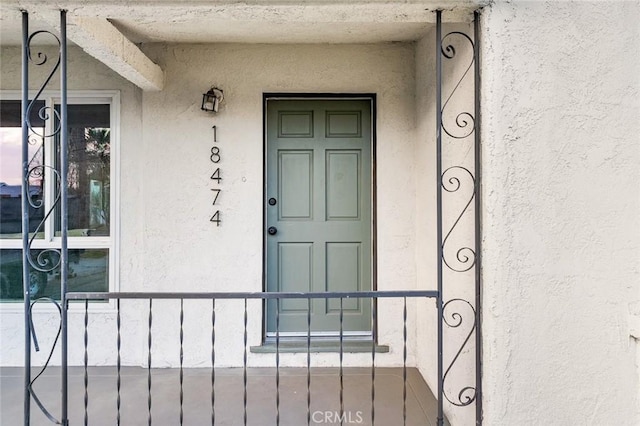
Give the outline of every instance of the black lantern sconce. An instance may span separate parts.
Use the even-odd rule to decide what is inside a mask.
[[[215,87],[213,87],[203,95],[201,109],[205,111],[217,113],[219,108],[219,104],[224,100],[224,95],[222,90]]]

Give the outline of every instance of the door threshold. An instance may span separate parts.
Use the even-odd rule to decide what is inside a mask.
[[[307,351],[315,353],[327,352],[334,353],[339,353],[341,348],[339,340],[312,340],[308,347],[306,339],[297,341],[281,341],[277,348],[275,341],[268,341],[258,346],[250,346],[250,352],[255,353],[306,353]],[[342,345],[342,353],[372,353],[372,342],[360,340],[343,340]],[[383,345],[375,344],[373,347],[376,353],[389,353],[389,345]]]

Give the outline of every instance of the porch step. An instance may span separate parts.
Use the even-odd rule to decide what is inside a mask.
[[[334,340],[324,341],[312,341],[309,347],[310,353],[331,352],[340,353],[340,345],[339,341]],[[371,341],[343,341],[342,346],[343,353],[370,353],[372,349]],[[279,344],[279,353],[307,353],[307,343],[304,339],[303,341],[281,341]],[[258,346],[251,346],[249,350],[253,353],[276,353],[276,343],[273,341],[268,341]],[[389,352],[389,346],[375,344],[375,353],[385,353]]]

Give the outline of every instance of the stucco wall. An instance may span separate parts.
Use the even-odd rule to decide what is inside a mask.
[[[436,108],[434,103],[435,95],[435,28],[415,44],[416,70],[416,152],[416,187],[421,189],[416,194],[416,211],[420,212],[416,221],[416,275],[417,287],[421,289],[437,289],[437,260],[436,225],[437,215],[436,192],[436,173],[435,114]],[[437,304],[427,303],[417,311],[416,324],[416,334],[420,336],[417,348],[419,370],[433,391],[437,393]]]
[[[164,91],[142,93],[80,51],[73,51],[69,80],[71,89],[105,88],[122,90],[122,109],[120,218],[121,222],[118,289],[122,291],[262,291],[263,136],[262,97],[263,92],[377,93],[377,284],[379,289],[406,289],[415,288],[414,237],[415,186],[413,158],[414,148],[414,52],[412,44],[395,43],[372,45],[146,45],[143,50],[167,72]],[[219,302],[216,307],[218,351],[216,361],[219,366],[242,366],[242,302]],[[154,302],[153,337],[154,366],[178,365],[179,303]],[[185,365],[199,366],[209,363],[210,304],[186,301],[185,306]],[[143,365],[146,361],[146,328],[148,303],[122,302],[124,364]],[[402,361],[402,303],[385,301],[379,303],[380,343],[391,346],[391,353],[377,356],[378,365],[399,365]],[[90,315],[90,362],[96,364],[115,363],[115,311],[102,305],[100,314]],[[18,306],[13,314],[3,312],[0,362],[4,365],[22,364],[22,318]],[[210,152],[215,124],[222,155],[222,193],[218,202],[223,221],[220,227],[208,221],[213,212]],[[19,89],[19,49],[3,51],[2,88]],[[226,97],[217,116],[200,111],[201,94],[214,84],[222,88]],[[81,363],[82,312],[70,314],[70,341],[77,342],[70,363]],[[261,343],[260,303],[249,303],[249,346]],[[39,314],[36,324],[44,348],[55,330],[53,314]],[[414,305],[409,303],[409,364],[415,364],[413,331]],[[274,355],[250,354],[250,365],[273,365]],[[345,365],[369,365],[368,353],[345,357]],[[338,363],[336,354],[324,354],[313,362],[325,365]],[[305,356],[282,356],[282,363],[305,365]]]
[[[640,423],[637,400],[639,382],[634,363],[636,350],[629,337],[629,305],[640,297],[640,26],[640,2],[522,2],[496,2],[484,11],[482,23],[483,170],[484,298],[484,395],[485,425],[555,424],[634,425]]]

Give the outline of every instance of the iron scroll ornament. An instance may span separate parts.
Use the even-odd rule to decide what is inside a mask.
[[[459,247],[452,247],[451,235],[459,226],[464,217],[469,214],[469,207],[477,196],[478,187],[475,172],[461,165],[453,165],[444,170],[440,176],[441,189],[450,194],[457,194],[464,197],[461,201],[464,205],[441,241],[441,262],[450,270],[457,273],[465,273],[478,266],[477,251],[471,246],[463,244]],[[468,407],[478,400],[478,382],[472,385],[460,385],[454,390],[446,386],[449,381],[450,374],[464,352],[472,336],[477,330],[477,312],[473,304],[460,297],[448,300],[442,307],[441,320],[447,328],[461,330],[464,338],[445,370],[442,379],[442,396],[451,404],[458,407]],[[477,124],[475,114],[464,110],[449,114],[449,120],[445,119],[445,112],[452,109],[451,101],[462,86],[476,60],[474,53],[467,64],[462,66],[464,71],[456,82],[440,110],[440,126],[444,134],[457,141],[467,139],[476,132]],[[476,47],[473,40],[467,35],[458,31],[451,31],[441,38],[441,53],[445,61],[463,57],[459,53],[463,44],[469,44],[473,53]]]
[[[457,114],[455,120],[455,128],[462,131],[457,135],[452,128],[448,128],[444,121],[444,111],[455,93],[468,74],[475,60],[474,56],[472,55],[471,61],[447,98],[442,107],[442,113],[443,119],[442,124],[442,128],[447,135],[455,139],[463,139],[473,134],[475,127],[475,118],[472,113],[464,111]],[[461,32],[453,31],[445,35],[442,39],[442,43],[441,52],[444,58],[451,60],[455,58],[457,54],[457,50],[452,42],[444,42],[453,37],[461,36],[464,41],[469,43],[473,52],[475,45],[469,36]]]
[[[52,137],[60,133],[61,120],[58,112],[53,108],[49,106],[42,106],[38,112],[39,118],[46,122],[51,119],[51,114],[48,113],[49,110],[56,118],[56,125],[51,134],[39,133],[33,128],[30,120],[32,108],[40,98],[43,92],[48,85],[60,66],[61,60],[60,49],[61,45],[61,41],[56,35],[49,31],[43,30],[34,32],[30,35],[27,41],[27,55],[30,62],[37,66],[44,66],[49,60],[47,54],[39,50],[32,49],[32,43],[35,38],[42,35],[52,37],[58,45],[58,53],[56,61],[42,84],[38,90],[35,96],[29,103],[26,112],[26,121],[28,129],[35,134],[43,138]]]
[[[476,328],[476,312],[474,307],[467,300],[456,298],[446,302],[443,307],[443,321],[449,328],[459,328],[464,322],[464,316],[457,310],[448,315],[448,308],[454,304],[462,304],[463,307],[468,306],[472,315],[473,323],[462,344],[456,353],[446,370],[443,376],[443,383],[446,383],[448,375],[452,368],[459,358]],[[458,407],[462,407],[470,405],[476,400],[477,392],[476,386],[464,386],[459,391],[456,398],[450,398],[446,388],[443,388],[443,395],[450,403]]]
[[[31,267],[41,272],[52,272],[61,265],[61,253],[59,249],[53,248],[40,249],[35,259],[32,255],[32,244],[48,219],[53,213],[60,202],[60,172],[53,167],[43,164],[34,164],[42,146],[29,161],[29,167],[24,178],[27,191],[26,197],[30,206],[35,209],[44,208],[44,199],[32,200],[30,189],[30,180],[35,177],[40,178],[44,176],[46,168],[52,172],[56,183],[56,196],[48,211],[44,215],[29,239],[26,258]],[[43,144],[45,138],[50,138],[59,134],[61,130],[61,122],[59,112],[50,106],[42,106],[38,111],[39,118],[45,123],[53,119],[54,125],[50,134],[46,134],[46,126],[42,126],[44,131],[40,132],[31,124],[31,112],[60,66],[61,60],[61,40],[50,31],[40,30],[34,32],[28,37],[26,47],[28,60],[35,66],[45,66],[49,61],[49,56],[42,51],[33,48],[32,43],[36,37],[46,36],[54,39],[58,47],[55,62],[34,97],[28,104],[24,118],[28,129],[31,133],[40,137]],[[38,142],[31,136],[27,142],[32,145]]]
[[[442,187],[446,192],[454,193],[460,190],[463,186],[461,181],[462,177],[457,175],[458,171],[471,180],[472,193],[469,199],[442,241],[442,259],[445,265],[454,272],[466,272],[472,269],[476,263],[476,255],[475,250],[467,246],[461,247],[455,251],[454,263],[445,250],[449,238],[469,208],[475,196],[476,189],[476,181],[472,172],[467,168],[460,166],[453,166],[446,169],[442,174]],[[476,125],[474,115],[465,111],[458,113],[455,119],[455,128],[460,132],[454,132],[452,127],[448,128],[444,120],[444,113],[450,101],[468,74],[475,60],[473,54],[467,67],[442,106],[441,115],[443,119],[441,123],[442,130],[453,139],[465,139],[474,133]],[[475,47],[474,43],[468,35],[458,31],[453,31],[446,34],[442,39],[441,52],[444,58],[451,60],[457,57],[458,52],[452,38],[460,38],[471,46],[472,52]]]
[[[51,248],[39,249],[39,252],[35,259],[33,257],[31,247],[39,232],[41,231],[44,224],[55,210],[60,201],[60,193],[59,189],[60,183],[60,174],[55,168],[43,165],[38,165],[29,169],[26,178],[27,186],[31,176],[43,176],[45,168],[51,170],[55,178],[57,187],[56,196],[51,207],[46,213],[36,227],[29,239],[29,249],[26,254],[29,264],[38,271],[43,272],[51,272],[60,266],[61,260],[60,249]],[[42,208],[45,200],[32,200],[30,193],[27,198],[29,204],[32,208],[37,209]]]
[[[458,263],[451,262],[446,250],[447,242],[449,238],[458,225],[460,221],[468,210],[475,196],[476,186],[476,182],[474,176],[467,168],[460,166],[451,166],[442,173],[442,188],[449,193],[453,193],[459,191],[463,186],[461,181],[461,177],[456,174],[456,172],[463,172],[463,176],[467,176],[471,183],[472,191],[471,195],[460,213],[442,241],[442,259],[445,265],[454,272],[466,272],[472,269],[476,263],[476,255],[475,250],[470,247],[466,246],[461,247],[456,250],[454,259]]]

